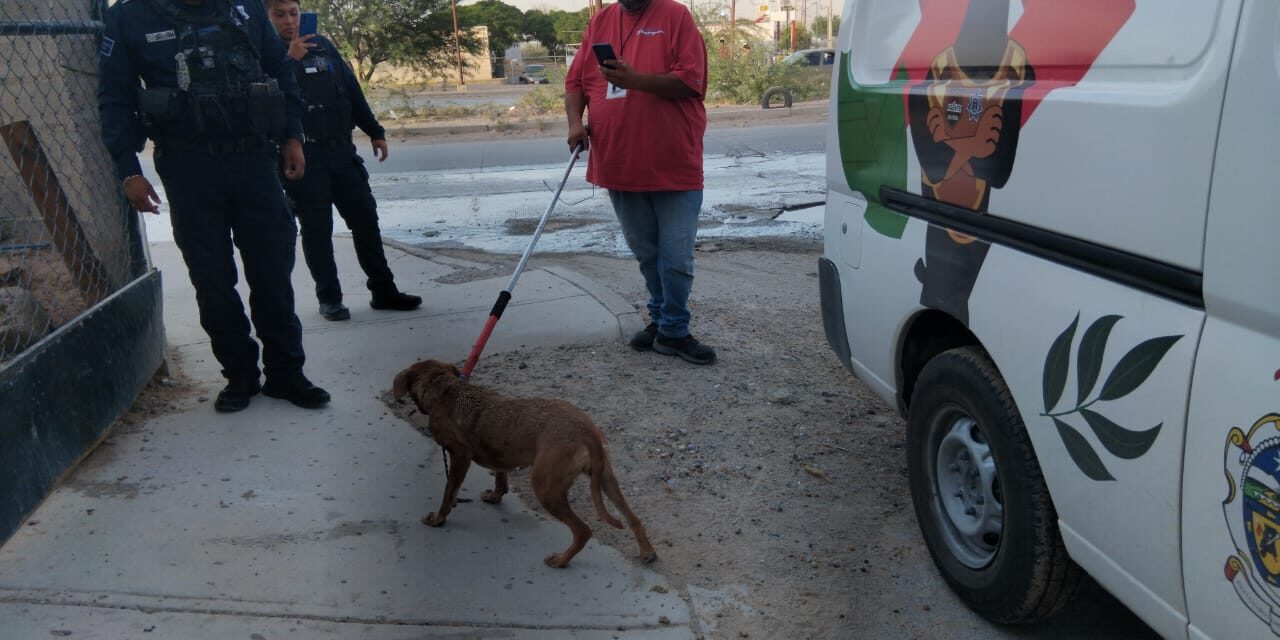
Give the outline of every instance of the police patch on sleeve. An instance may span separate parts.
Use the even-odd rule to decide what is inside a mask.
[[[111,57],[114,46],[114,40],[103,35],[101,42],[99,52],[102,57]]]

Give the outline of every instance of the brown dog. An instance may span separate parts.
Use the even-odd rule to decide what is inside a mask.
[[[572,529],[573,541],[565,551],[549,555],[544,561],[550,566],[563,569],[591,538],[592,529],[572,511],[567,494],[579,475],[590,475],[590,494],[599,517],[617,529],[624,526],[606,510],[602,493],[623,513],[636,537],[644,563],[653,562],[657,557],[641,522],[626,503],[608,459],[603,434],[584,412],[563,400],[505,397],[491,390],[461,381],[457,367],[428,359],[406,368],[394,377],[393,394],[398,400],[408,393],[428,420],[429,435],[452,457],[440,510],[423,517],[424,524],[442,527],[456,500],[457,494],[472,462],[495,472],[495,487],[480,494],[483,501],[496,505],[508,490],[508,473],[519,468],[532,467],[530,479],[535,496],[544,509]]]

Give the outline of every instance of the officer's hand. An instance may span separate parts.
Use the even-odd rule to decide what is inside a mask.
[[[305,158],[302,145],[298,140],[291,138],[285,142],[282,151],[281,162],[284,175],[287,180],[298,180],[303,177],[305,170]]]
[[[135,175],[127,178],[123,183],[123,188],[126,196],[131,205],[139,211],[148,212],[155,214],[159,213],[158,207],[160,199],[150,182],[143,175]]]
[[[385,161],[388,155],[388,145],[384,139],[371,140],[374,155],[378,160],[380,162]]]
[[[583,151],[588,151],[590,146],[589,139],[589,129],[580,124],[570,126],[567,142],[572,150],[581,145]]]
[[[308,34],[296,37],[290,42],[287,54],[290,58],[300,61],[305,57],[309,50],[317,46],[317,43],[308,42],[313,38],[315,34]]]

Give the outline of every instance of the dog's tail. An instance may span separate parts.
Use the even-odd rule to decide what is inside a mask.
[[[592,438],[587,445],[590,461],[590,490],[593,503],[601,520],[618,529],[623,529],[624,525],[607,510],[602,493],[602,484],[608,481],[606,474],[611,474],[607,453],[600,441]]]

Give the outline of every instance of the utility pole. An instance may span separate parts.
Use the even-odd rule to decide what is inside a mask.
[[[457,0],[451,0],[455,41],[455,46],[457,58],[458,82],[458,92],[466,91],[466,87],[463,72],[463,63],[462,54],[460,46],[460,37],[458,24],[457,7]]]
[[[791,12],[795,7],[789,3],[781,6],[785,13],[785,25],[789,32],[790,42],[790,50],[795,52],[795,27]]]
[[[835,44],[833,39],[832,20],[832,6],[833,0],[827,0],[827,22],[826,26],[827,30],[827,46],[834,48]]]
[[[730,53],[730,57],[735,57],[737,53],[735,46],[736,26],[736,0],[729,0],[729,37],[728,35]]]

